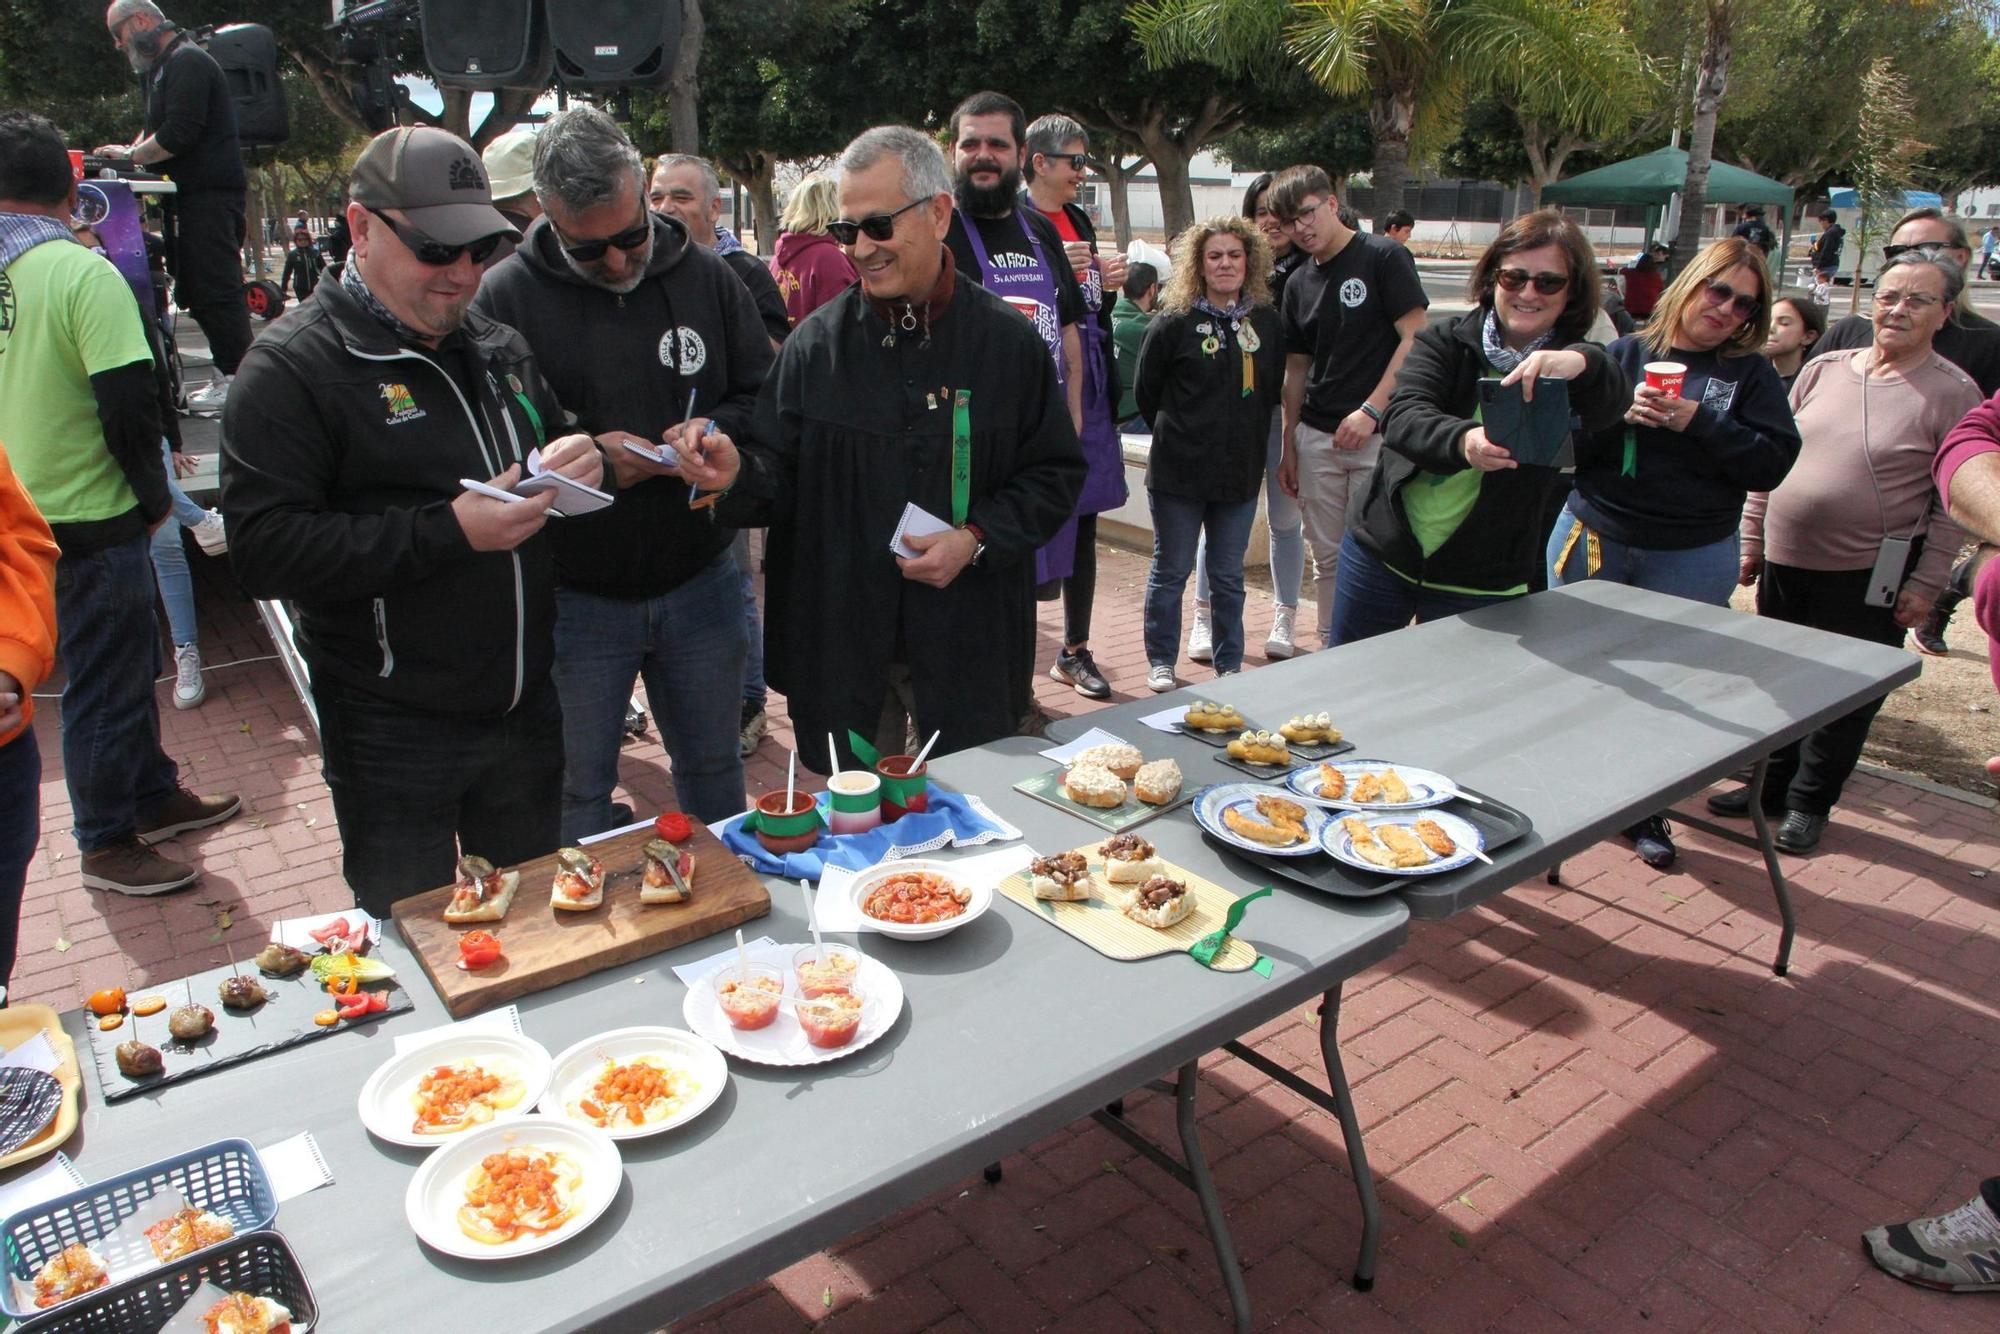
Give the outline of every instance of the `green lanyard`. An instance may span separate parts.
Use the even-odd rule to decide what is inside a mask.
[[[964,527],[967,521],[970,486],[970,390],[958,389],[953,396],[952,456],[952,522],[955,527]]]

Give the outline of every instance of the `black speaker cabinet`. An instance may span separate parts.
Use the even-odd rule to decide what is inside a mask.
[[[438,85],[491,91],[507,88],[544,89],[550,81],[553,55],[542,5],[536,0],[420,0],[420,18],[426,63]]]
[[[218,28],[209,36],[205,49],[222,69],[236,113],[239,139],[243,147],[273,146],[286,142],[290,138],[287,106],[279,71],[280,50],[271,29],[259,24],[243,23]]]
[[[680,0],[546,0],[549,30],[555,48],[557,75],[571,88],[661,86],[673,75],[681,27]]]

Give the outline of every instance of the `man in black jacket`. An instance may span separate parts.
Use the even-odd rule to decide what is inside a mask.
[[[343,837],[344,873],[362,908],[382,916],[398,898],[451,881],[458,850],[507,866],[556,848],[563,760],[561,714],[551,676],[554,616],[553,559],[541,536],[552,494],[505,502],[461,487],[461,478],[512,489],[539,445],[541,468],[591,485],[601,480],[601,452],[585,434],[550,437],[566,420],[526,344],[516,332],[468,309],[480,282],[482,262],[509,227],[493,208],[484,170],[471,146],[441,130],[418,126],[378,135],[356,162],[350,184],[351,263],[268,329],[248,355],[224,416],[221,483],[235,573],[251,596],[291,600],[320,726],[324,770]]]
[[[167,199],[175,226],[169,266],[176,279],[176,301],[191,313],[208,340],[217,378],[209,387],[190,396],[190,409],[219,413],[225,402],[229,382],[251,341],[248,309],[243,295],[240,253],[244,234],[246,177],[240,153],[234,106],[220,65],[148,0],[114,0],[105,18],[113,42],[145,81],[147,103],[142,138],[129,145],[104,145],[96,153],[156,169],[173,181],[177,191]]]
[[[679,220],[648,211],[641,158],[615,122],[583,104],[551,116],[537,139],[533,177],[545,215],[531,225],[516,255],[491,270],[475,304],[478,311],[519,328],[562,402],[606,449],[622,489],[611,509],[567,520],[549,536],[557,573],[556,678],[564,714],[563,836],[568,841],[609,827],[625,709],[635,677],[643,676],[684,809],[707,823],[742,811],[744,790],[737,724],[746,643],[738,569],[731,551],[733,532],[690,503],[688,484],[670,464],[650,462],[628,446],[653,447],[692,410],[732,434],[744,434],[773,353],[748,291],[715,252],[692,241]]]

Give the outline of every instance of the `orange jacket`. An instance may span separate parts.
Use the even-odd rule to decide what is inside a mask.
[[[14,473],[4,449],[0,447],[0,670],[19,681],[24,716],[22,725],[0,734],[0,746],[10,742],[32,721],[33,704],[31,692],[51,674],[55,658],[56,620],[54,593],[55,566],[59,552],[50,529]]]

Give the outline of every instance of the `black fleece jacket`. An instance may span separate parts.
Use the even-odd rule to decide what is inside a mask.
[[[1452,536],[1426,558],[1399,500],[1404,488],[1425,474],[1456,474],[1468,469],[1461,443],[1473,426],[1478,404],[1477,380],[1489,374],[1480,336],[1487,309],[1483,306],[1420,331],[1400,371],[1382,425],[1383,450],[1352,532],[1360,544],[1398,573],[1426,585],[1500,593],[1526,583],[1541,558],[1547,535],[1539,525],[1542,503],[1559,469],[1526,465],[1483,474],[1477,499]],[[1586,370],[1569,384],[1570,404],[1587,432],[1617,421],[1631,401],[1631,386],[1623,371],[1597,345],[1579,341],[1567,347],[1585,357]]]
[[[690,241],[678,220],[654,214],[654,253],[640,286],[622,296],[583,280],[567,265],[547,217],[532,223],[515,254],[486,273],[473,308],[519,330],[577,428],[593,435],[622,430],[657,444],[665,429],[682,421],[690,389],[695,390],[695,417],[708,417],[739,443],[747,438],[758,393],[775,355],[751,294],[723,257]],[[674,477],[657,477],[620,491],[616,504],[592,514],[565,519],[548,529],[560,584],[605,597],[640,600],[668,593],[708,567],[735,536],[704,512],[689,510],[687,484]]]
[[[246,174],[242,163],[235,110],[226,78],[215,59],[184,35],[178,37],[148,77],[144,128],[171,156],[158,166],[181,192],[216,191],[245,192]]]

